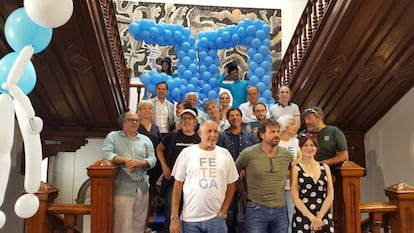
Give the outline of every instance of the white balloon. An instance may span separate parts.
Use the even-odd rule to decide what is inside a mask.
[[[39,200],[37,196],[29,193],[30,194],[25,194],[18,198],[18,199],[15,204],[14,208],[16,215],[20,217],[21,218],[29,218],[33,216],[38,211],[40,204]]]
[[[6,221],[6,216],[5,215],[1,210],[0,213],[0,229],[3,227]]]
[[[12,66],[8,75],[6,87],[8,90],[9,85],[17,85],[23,73],[26,66],[33,54],[34,52],[34,48],[30,45],[26,45],[20,52]]]
[[[24,185],[26,192],[33,193],[37,192],[40,186],[41,178],[41,168],[42,152],[40,136],[39,134],[32,134],[32,132],[27,129],[27,122],[29,119],[25,110],[16,98],[13,103],[16,115],[22,135],[24,143],[26,168],[25,166],[25,180]],[[31,107],[30,101],[27,97],[29,103]]]
[[[34,109],[29,98],[28,98],[18,86],[12,85],[14,86],[10,86],[8,90],[11,95],[14,99],[14,103],[18,102],[18,103],[21,107],[22,108],[26,118],[34,117],[35,115]]]
[[[49,28],[54,28],[59,27],[66,23],[70,18],[73,12],[73,4],[72,0],[24,0],[24,7],[27,14],[31,20],[40,25]]]
[[[29,117],[26,123],[26,129],[28,133],[33,134],[33,135],[38,134],[42,131],[43,127],[43,120],[41,118],[37,117]]]
[[[11,155],[10,153],[12,148],[14,135],[14,115],[13,100],[9,95],[5,94],[0,94],[0,108],[2,112],[0,115],[0,140],[1,144],[0,149],[0,163],[1,167],[0,172],[0,206],[3,204],[5,192],[6,192],[9,175],[11,163]]]

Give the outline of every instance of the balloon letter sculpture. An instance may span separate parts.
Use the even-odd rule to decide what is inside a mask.
[[[11,149],[13,144],[14,130],[14,113],[17,119],[24,143],[25,155],[25,174],[24,187],[27,193],[19,197],[15,204],[15,213],[22,218],[28,218],[34,215],[39,207],[39,200],[34,193],[38,191],[41,180],[41,168],[42,152],[40,134],[43,127],[43,122],[41,118],[35,116],[35,112],[27,94],[33,90],[36,82],[36,75],[34,67],[30,60],[33,54],[43,51],[51,41],[52,35],[52,28],[61,26],[69,20],[73,11],[73,0],[24,0],[24,7],[17,9],[10,14],[5,23],[5,34],[7,42],[15,51],[8,54],[0,60],[0,105],[1,113],[0,120],[2,126],[0,136],[1,145],[0,150],[0,207],[3,203],[6,192],[11,162]],[[0,209],[0,230],[7,220],[5,215]]]

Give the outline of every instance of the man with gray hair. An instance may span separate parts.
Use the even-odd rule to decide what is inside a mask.
[[[188,92],[186,95],[185,100],[192,105],[190,107],[197,108],[198,112],[197,113],[197,120],[200,125],[206,120],[206,117],[204,113],[199,109],[197,107],[199,99],[198,98],[198,94],[195,92]]]
[[[153,144],[147,136],[137,133],[139,122],[137,113],[131,111],[121,114],[119,119],[122,126],[122,130],[112,131],[107,135],[102,148],[105,158],[110,160],[120,168],[115,182],[114,209],[114,232],[120,233],[141,232],[145,230],[148,205],[149,196],[148,192],[149,186],[147,171],[155,166],[156,160]]]

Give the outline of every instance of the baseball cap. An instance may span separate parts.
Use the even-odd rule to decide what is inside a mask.
[[[197,115],[193,110],[189,109],[185,109],[181,112],[180,117],[184,115],[182,114],[189,113],[193,116],[194,116],[195,119],[197,116]]]

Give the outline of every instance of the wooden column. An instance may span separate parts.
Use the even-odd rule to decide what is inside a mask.
[[[345,161],[343,164],[333,169],[334,179],[334,201],[333,208],[335,223],[336,232],[341,233],[361,233],[360,204],[360,179],[364,174],[364,169],[357,164],[351,161]]]
[[[107,160],[101,160],[96,162],[87,168],[87,173],[91,180],[91,232],[108,233],[112,233],[113,229],[113,195],[115,187],[114,182],[118,171],[118,167],[111,162]]]
[[[391,217],[391,232],[408,233],[412,233],[414,230],[414,187],[411,186],[405,183],[399,183],[385,189],[385,195],[389,198],[389,202],[394,204],[398,206],[397,213]]]
[[[53,216],[48,214],[48,208],[54,201],[57,198],[59,190],[56,188],[51,186],[46,183],[41,183],[39,190],[35,195],[39,198],[40,204],[39,209],[35,215],[25,220],[25,233],[43,233],[52,232]]]

